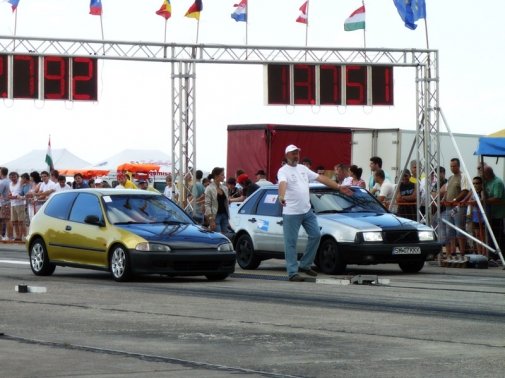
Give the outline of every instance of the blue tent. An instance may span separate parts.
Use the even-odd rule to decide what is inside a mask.
[[[490,156],[497,157],[505,157],[505,129],[481,138],[479,138],[479,143],[474,155]]]

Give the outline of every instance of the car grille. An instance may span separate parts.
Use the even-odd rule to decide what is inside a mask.
[[[383,241],[386,243],[394,244],[403,243],[418,243],[418,234],[416,230],[396,230],[394,231],[385,231],[382,233]]]

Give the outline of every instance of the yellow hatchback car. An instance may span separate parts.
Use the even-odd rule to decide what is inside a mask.
[[[51,275],[57,266],[63,266],[110,271],[115,281],[126,281],[136,274],[160,274],[172,276],[192,276],[203,275],[212,280],[223,280],[234,272],[236,257],[230,240],[220,233],[211,232],[195,223],[185,212],[172,201],[160,194],[141,190],[107,189],[81,189],[54,193],[32,219],[26,244],[33,273],[40,276]]]

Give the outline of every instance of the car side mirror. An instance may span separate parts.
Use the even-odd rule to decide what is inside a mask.
[[[84,221],[87,225],[88,224],[99,226],[103,226],[104,224],[105,223],[101,222],[99,218],[95,215],[89,215],[85,217]]]

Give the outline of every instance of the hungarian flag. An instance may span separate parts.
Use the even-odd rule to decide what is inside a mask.
[[[90,10],[89,14],[93,15],[97,15],[101,16],[102,14],[102,4],[101,0],[90,0]]]
[[[347,31],[352,31],[360,29],[365,29],[365,6],[361,6],[361,7],[354,11],[345,21],[344,26],[344,30]]]
[[[12,12],[16,11],[17,8],[20,0],[8,0],[8,3],[11,4],[12,10]]]
[[[162,5],[160,9],[157,12],[156,10],[156,14],[161,16],[165,18],[166,20],[170,18],[171,16],[171,5],[169,0],[164,0]]]
[[[50,173],[51,172],[54,170],[54,166],[52,156],[51,148],[51,144],[50,137],[49,138],[48,146],[45,158],[45,162],[47,163]]]
[[[200,12],[202,11],[203,7],[202,0],[195,0],[194,4],[190,6],[190,7],[187,12],[186,11],[185,17],[194,18],[198,20],[200,19]]]
[[[298,9],[300,10],[300,14],[296,20],[296,22],[307,24],[308,24],[308,10],[307,12],[308,4],[308,0]]]

